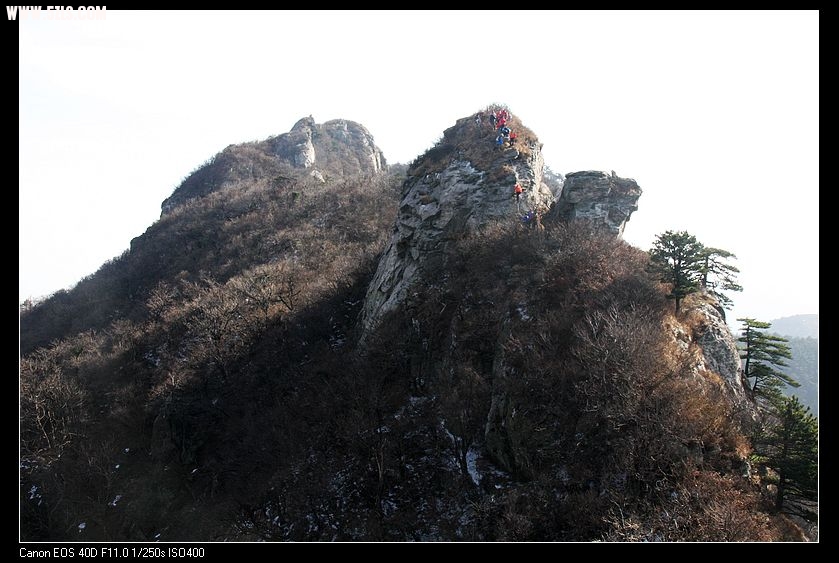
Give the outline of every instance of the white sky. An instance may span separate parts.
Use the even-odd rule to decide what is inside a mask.
[[[367,126],[390,163],[407,162],[431,146],[454,121],[494,102],[506,103],[542,140],[546,162],[558,173],[597,169],[636,179],[645,192],[624,234],[629,242],[648,250],[656,233],[687,229],[703,243],[736,252],[744,293],[734,295],[735,309],[728,317],[749,316],[764,320],[795,314],[818,312],[819,134],[819,12],[804,12],[567,12],[563,11],[483,12],[109,12],[103,21],[20,21],[19,30],[20,301],[66,288],[122,252],[159,217],[160,204],[193,169],[229,144],[261,139],[288,131],[299,118],[312,114],[318,123],[343,117]]]

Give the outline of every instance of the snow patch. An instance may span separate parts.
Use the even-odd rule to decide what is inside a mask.
[[[159,367],[161,363],[161,359],[152,351],[144,353],[143,358],[155,367]]]
[[[420,396],[410,396],[408,400],[409,400],[409,402],[412,407],[416,407],[425,403],[428,401],[428,397]]]
[[[517,311],[521,319],[525,321],[529,321],[532,317],[529,315],[527,311],[523,305],[521,305],[517,307]]]
[[[480,485],[481,477],[480,473],[477,467],[477,461],[480,456],[480,452],[474,447],[470,447],[466,454],[467,468],[468,472],[472,480],[475,485]]]

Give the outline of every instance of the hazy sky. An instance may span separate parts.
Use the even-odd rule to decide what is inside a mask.
[[[407,162],[430,147],[455,120],[495,102],[506,103],[541,139],[546,162],[556,171],[605,170],[636,179],[644,193],[624,235],[630,243],[648,250],[655,235],[666,230],[688,230],[703,243],[736,252],[744,293],[733,295],[735,307],[728,319],[749,315],[763,320],[818,311],[819,181],[819,12],[567,12],[563,11],[485,12],[109,12],[100,21],[24,20],[19,23],[19,298],[38,297],[70,286],[122,252],[159,217],[160,204],[193,169],[229,144],[262,139],[288,131],[298,119],[311,114],[318,123],[343,117],[367,126],[389,162]]]

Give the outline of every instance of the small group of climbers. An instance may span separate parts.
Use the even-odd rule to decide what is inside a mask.
[[[507,125],[510,120],[510,114],[507,109],[501,108],[494,112],[490,111],[489,116],[490,125],[496,130],[497,134],[495,141],[496,146],[503,147],[505,143],[509,143],[509,147],[514,148],[517,137],[517,133],[513,132]],[[480,115],[477,122],[480,123]]]
[[[511,148],[515,148],[517,137],[517,133],[511,130],[508,124],[511,118],[509,111],[505,108],[501,108],[494,111],[490,110],[487,117],[490,124],[497,133],[495,141],[495,145],[502,148],[506,142]],[[524,224],[541,229],[541,218],[538,212],[531,210],[521,218]],[[513,190],[513,196],[515,196],[517,212],[521,214],[521,196],[525,190],[520,183],[516,183]],[[476,125],[480,127],[484,120],[479,112],[475,118]],[[515,158],[519,158],[519,152],[517,149]]]
[[[510,114],[508,110],[504,108],[500,108],[494,112],[490,112],[490,121],[493,126],[497,129],[506,125],[506,122],[510,120]]]

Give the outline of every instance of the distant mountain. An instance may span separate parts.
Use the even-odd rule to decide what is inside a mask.
[[[780,335],[790,337],[809,337],[818,338],[819,328],[819,314],[802,314],[776,319],[771,321],[771,331]]]
[[[818,379],[819,375],[818,364],[818,338],[804,338],[790,337],[789,344],[792,354],[792,359],[788,361],[788,365],[785,372],[793,376],[801,384],[799,388],[789,389],[787,394],[798,396],[806,406],[809,406],[814,414],[818,416]]]
[[[794,377],[802,385],[798,388],[789,388],[787,394],[798,396],[806,406],[809,406],[814,414],[818,416],[818,344],[819,318],[818,314],[802,314],[782,318],[771,321],[771,331],[789,339],[789,345],[792,353],[792,357],[785,371]]]

